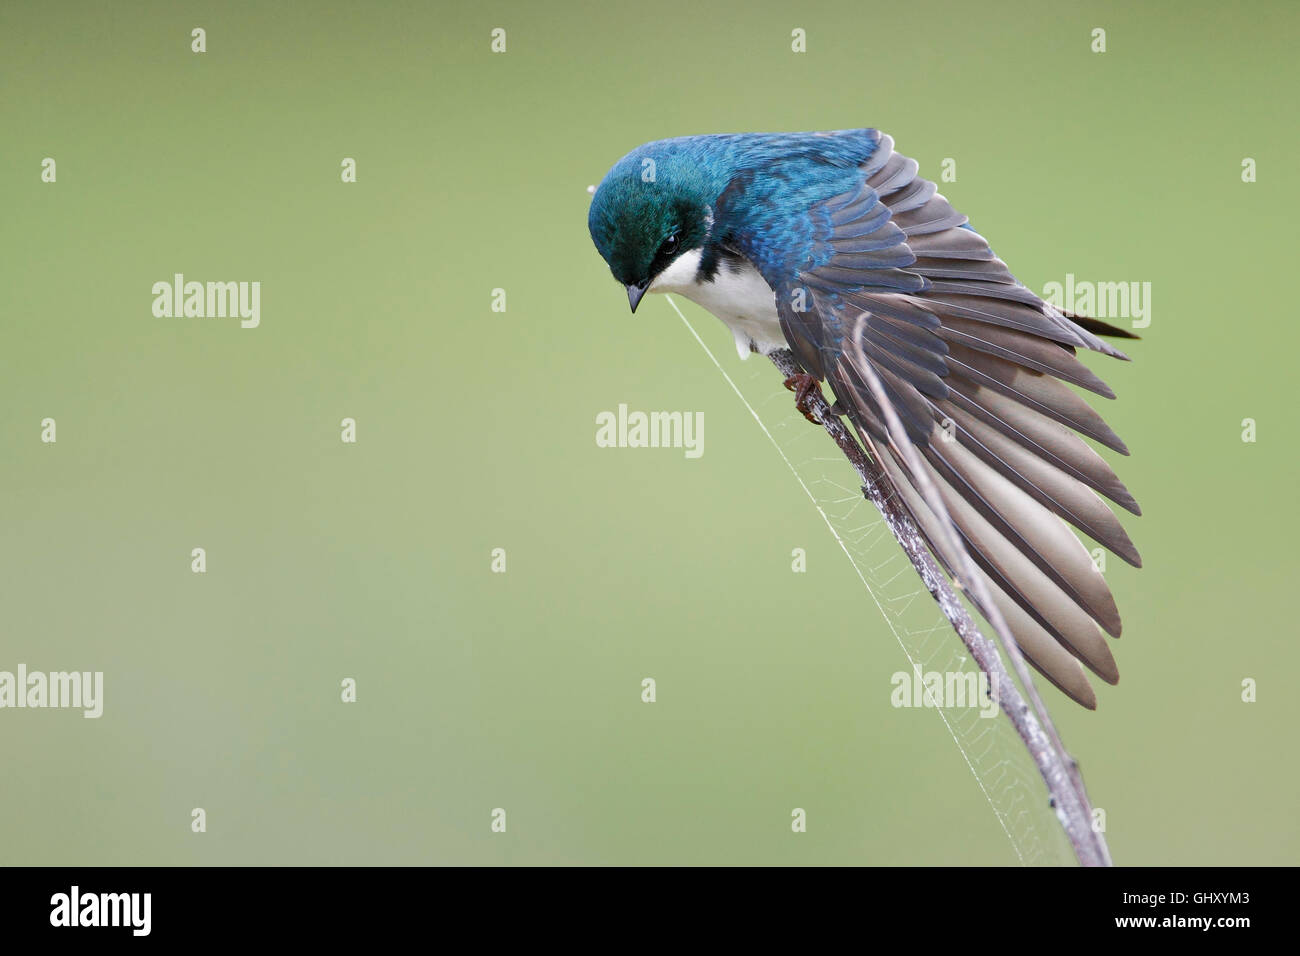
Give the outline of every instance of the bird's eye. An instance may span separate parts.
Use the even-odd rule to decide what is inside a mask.
[[[666,256],[674,255],[678,251],[679,240],[678,236],[675,232],[667,238],[660,247],[660,254]]]

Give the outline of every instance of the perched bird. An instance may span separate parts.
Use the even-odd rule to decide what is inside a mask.
[[[940,494],[958,534],[1027,659],[1064,693],[1090,709],[1097,703],[1083,667],[1113,685],[1119,673],[1103,633],[1120,636],[1121,618],[1106,582],[1070,525],[1136,567],[1139,553],[1103,497],[1137,515],[1141,509],[1110,467],[1080,435],[1127,455],[1125,444],[1070,385],[1113,399],[1110,388],[1075,357],[1079,347],[1127,359],[1097,336],[1137,337],[1094,319],[1062,313],[1019,282],[984,240],[884,134],[874,129],[830,132],[691,136],[643,144],[613,166],[594,193],[587,222],[595,246],[626,291],[633,313],[647,292],[677,292],[713,313],[731,329],[741,356],[789,348],[805,373],[787,379],[806,415],[809,395],[824,380],[835,397],[834,412],[848,416],[870,454],[886,471],[937,559],[952,573],[958,563],[896,445],[862,370],[871,368]]]

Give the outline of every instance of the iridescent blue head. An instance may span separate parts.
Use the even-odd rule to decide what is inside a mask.
[[[590,207],[588,225],[594,244],[616,279],[626,287],[632,312],[655,278],[685,252],[701,248],[710,235],[711,205],[718,191],[706,165],[670,140],[647,144],[628,154],[611,169],[597,188]]]

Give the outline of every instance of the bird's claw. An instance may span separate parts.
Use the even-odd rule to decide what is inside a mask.
[[[810,401],[815,393],[820,399],[821,395],[818,381],[814,376],[803,373],[798,373],[785,379],[784,386],[795,393],[796,400],[795,405],[797,410],[802,413],[807,420],[815,424],[820,424],[819,419],[812,413]]]

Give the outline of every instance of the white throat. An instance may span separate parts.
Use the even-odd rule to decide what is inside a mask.
[[[779,325],[774,291],[748,261],[743,261],[739,270],[733,270],[726,261],[720,264],[712,282],[696,282],[702,255],[700,248],[683,253],[651,282],[648,292],[674,292],[682,295],[706,309],[724,322],[732,330],[739,356],[745,360],[754,349],[765,355],[775,350],[788,347]]]

